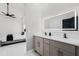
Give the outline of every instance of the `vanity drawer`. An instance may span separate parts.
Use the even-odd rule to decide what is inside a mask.
[[[49,43],[49,39],[44,39],[44,43],[50,44]]]
[[[65,43],[52,40],[50,41],[50,45],[53,45],[60,48],[72,53],[75,53],[75,46],[68,44]]]

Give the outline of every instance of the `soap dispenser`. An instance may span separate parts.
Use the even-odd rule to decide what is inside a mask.
[[[51,32],[49,32],[49,36],[51,36]]]
[[[47,32],[45,32],[45,36],[47,36]]]
[[[64,38],[67,38],[67,36],[65,32],[64,34]]]

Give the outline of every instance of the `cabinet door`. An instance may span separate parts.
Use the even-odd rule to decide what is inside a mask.
[[[59,50],[61,49],[52,45],[50,45],[50,56],[63,56],[63,52],[61,51]]]
[[[63,56],[63,52],[64,51],[60,50],[60,48],[50,45],[50,56]]]
[[[35,48],[34,46],[35,50],[36,51],[39,53],[40,52],[39,49],[39,41],[37,37],[35,37],[34,42],[35,40],[34,44],[35,42]]]
[[[43,38],[39,37],[35,37],[35,43],[34,41],[35,45],[35,50],[41,55],[43,55]]]
[[[56,47],[60,48],[67,51],[71,53],[74,53],[75,55],[75,46],[65,43],[52,40],[50,41],[50,45],[52,45]]]
[[[49,44],[45,43],[44,44],[44,56],[49,56]]]
[[[76,56],[79,56],[79,47],[76,47]]]
[[[50,45],[50,56],[75,56],[75,54],[62,49],[54,46]]]
[[[60,56],[75,56],[75,54],[62,49],[60,49],[58,53],[59,53]],[[62,53],[62,54],[61,55],[61,53]]]
[[[51,52],[49,52],[50,56],[58,56],[58,48],[52,45],[51,44],[49,48],[50,50],[49,51]]]
[[[40,53],[39,51],[40,55],[43,55],[43,38],[40,38],[39,36],[39,40],[38,45],[39,49]]]

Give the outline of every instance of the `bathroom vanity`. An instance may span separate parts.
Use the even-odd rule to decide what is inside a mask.
[[[42,26],[42,31],[41,35],[34,35],[34,39],[33,37],[34,41],[34,50],[38,53],[43,56],[79,56],[79,37],[74,37],[76,38],[72,37],[67,36],[69,35],[66,36],[66,33],[72,31],[70,32],[77,31],[78,33],[78,16],[76,8],[75,10],[71,10],[67,12],[60,14],[59,14],[55,16],[51,16],[44,18],[42,23],[43,27]],[[56,34],[56,32],[60,32],[65,34],[63,35],[59,33]]]
[[[43,36],[39,35],[36,35],[33,37],[34,41],[33,39],[34,45],[34,51],[35,51],[39,54],[43,56],[79,56],[79,41],[78,40],[68,39],[56,37]]]

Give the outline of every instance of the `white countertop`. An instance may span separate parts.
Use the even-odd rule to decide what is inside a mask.
[[[35,35],[33,36],[38,36],[43,38],[47,38],[48,39],[57,41],[69,44],[77,46],[79,46],[79,38],[66,38],[54,36],[49,36],[39,35]]]

